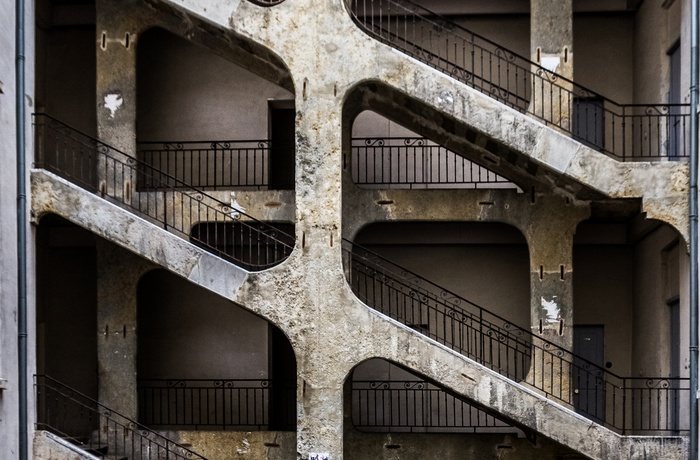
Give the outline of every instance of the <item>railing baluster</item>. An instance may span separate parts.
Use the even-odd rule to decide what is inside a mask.
[[[662,126],[670,124],[670,116],[683,117],[683,128],[685,133],[685,121],[689,116],[689,104],[661,104],[645,106],[647,111],[640,126],[647,124],[648,136],[634,139],[635,145],[628,150],[626,143],[625,119],[628,107],[635,111],[634,106],[615,103],[562,76],[553,73],[523,57],[505,49],[490,41],[409,0],[387,0],[382,2],[370,2],[371,8],[368,12],[365,1],[361,12],[355,1],[350,2],[351,15],[357,24],[370,35],[391,46],[512,107],[562,131],[577,136],[571,125],[577,114],[571,113],[562,118],[561,113],[569,112],[573,101],[580,95],[586,99],[600,100],[613,119],[612,143],[605,140],[605,127],[597,115],[590,125],[594,133],[582,133],[587,145],[622,161],[636,157],[659,159],[669,156],[662,143]],[[621,116],[623,125],[621,134],[615,133],[615,116]],[[397,18],[403,16],[404,28],[391,26],[393,17]],[[469,42],[471,63],[467,65],[465,57],[466,49],[465,42]],[[687,157],[688,151],[679,148],[679,157]],[[614,137],[622,135],[619,146]],[[676,114],[674,108],[683,113]],[[410,22],[410,30],[405,27]],[[475,56],[477,48],[479,56]]]

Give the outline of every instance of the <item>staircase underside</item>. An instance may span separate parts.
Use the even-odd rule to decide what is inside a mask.
[[[600,459],[618,458],[623,459],[648,458],[683,459],[687,456],[685,441],[682,437],[644,437],[620,436],[560,405],[551,402],[533,391],[498,374],[369,308],[354,297],[344,280],[340,288],[348,302],[339,309],[344,318],[333,330],[340,337],[352,337],[353,346],[346,346],[348,356],[341,358],[352,366],[366,359],[381,358],[405,367],[433,381],[528,432],[535,432],[591,458]],[[279,309],[290,310],[290,305],[281,302],[277,305],[261,307],[255,303],[248,303],[240,292],[253,289],[247,281],[252,276],[263,286],[268,275],[277,279],[295,268],[295,258],[301,257],[299,250],[292,254],[289,261],[267,271],[253,275],[198,248],[186,241],[95,195],[43,170],[32,170],[32,213],[36,219],[47,213],[54,213],[171,271],[194,283],[235,302],[273,322],[277,316],[297,314],[293,312],[283,312]],[[319,324],[334,324],[338,312],[317,311]]]

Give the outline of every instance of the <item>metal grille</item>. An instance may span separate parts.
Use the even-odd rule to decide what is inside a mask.
[[[352,138],[352,176],[354,184],[363,185],[384,185],[412,187],[417,186],[424,186],[435,188],[443,186],[477,188],[516,188],[516,185],[488,169],[470,161],[451,151],[424,138],[416,137],[390,137],[386,138]]]
[[[45,114],[34,114],[37,151],[35,166],[52,172],[75,184],[133,212],[175,234],[189,240],[215,254],[247,270],[263,270],[278,264],[287,258],[293,250],[294,237],[269,224],[261,222],[202,191],[187,184],[176,178],[80,132]],[[191,230],[194,225],[202,222],[212,224],[213,231],[194,234]]]
[[[348,281],[356,295],[369,306],[508,378],[535,389],[551,400],[574,408],[583,415],[623,434],[646,433],[679,433],[688,431],[688,420],[680,416],[681,409],[687,406],[689,399],[689,382],[688,378],[652,377],[633,378],[621,377],[546,340],[487,310],[364,248],[345,240],[343,244]]]
[[[165,458],[176,460],[193,459],[206,460],[205,458],[114,411],[86,396],[47,376],[35,376],[35,386],[37,402],[37,429],[49,431],[69,441],[90,452],[107,453],[115,458],[127,458],[149,460],[159,460]]]
[[[352,17],[361,29],[374,38],[407,54],[467,85],[521,112],[529,115],[618,160],[651,160],[684,158],[689,156],[689,104],[619,104],[538,65],[521,56],[442,17],[408,0],[347,0]]]

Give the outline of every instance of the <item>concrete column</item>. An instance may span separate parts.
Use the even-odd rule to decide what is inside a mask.
[[[144,273],[154,267],[149,262],[129,252],[103,240],[97,239],[97,301],[98,305],[97,318],[97,331],[98,337],[97,346],[99,402],[129,418],[136,419],[137,413],[136,375],[137,337],[137,285],[140,278]]]
[[[96,0],[96,67],[97,71],[96,88],[97,130],[98,138],[110,146],[130,155],[136,155],[136,39],[134,15],[129,13],[135,1],[131,0],[116,2],[112,0]],[[111,196],[129,201],[133,191],[134,171],[123,166],[125,159],[117,154],[116,159],[119,163],[105,160],[105,156],[99,155],[97,161],[97,169],[98,189]]]
[[[570,124],[570,113],[573,102],[572,97],[572,85],[553,76],[552,72],[573,81],[573,33],[572,0],[563,0],[554,2],[545,0],[531,0],[531,47],[531,61],[546,69],[544,73],[540,68],[533,68],[533,90],[530,111],[537,116],[549,122],[567,129]]]
[[[299,338],[298,357],[298,406],[297,451],[305,460],[311,454],[328,454],[330,459],[341,459],[343,455],[343,381],[345,377],[345,366],[339,365],[346,347],[345,336],[337,333],[331,322],[345,300],[341,298],[345,281],[342,273],[341,254],[341,240],[342,94],[338,91],[332,73],[321,79],[317,73],[312,79],[304,67],[295,75],[296,111],[296,219],[297,245],[300,249],[299,266],[289,277],[297,277],[306,299],[303,305],[296,301],[301,308],[303,327],[296,326]],[[342,59],[333,47],[318,45],[323,51],[315,68],[323,68],[330,65],[325,60]]]
[[[532,215],[528,223],[524,228],[530,251],[531,279],[531,329],[535,337],[540,337],[546,341],[535,341],[530,373],[526,380],[540,390],[544,391],[565,402],[571,402],[569,379],[571,357],[547,343],[552,343],[566,350],[573,350],[573,319],[574,315],[573,294],[573,240],[578,224],[589,216],[589,209],[588,205],[578,206],[559,197],[538,197],[533,206]]]

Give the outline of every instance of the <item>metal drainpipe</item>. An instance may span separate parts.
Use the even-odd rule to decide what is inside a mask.
[[[690,38],[691,52],[690,101],[691,107],[690,122],[691,126],[690,141],[690,176],[689,199],[690,241],[690,391],[690,435],[689,458],[694,460],[698,459],[698,195],[698,63],[698,0],[691,0],[691,34]]]
[[[17,247],[18,269],[18,385],[19,409],[19,459],[24,460],[28,459],[27,372],[27,301],[26,234],[27,230],[26,219],[26,179],[25,124],[25,9],[24,0],[16,0],[16,131],[17,153]]]

